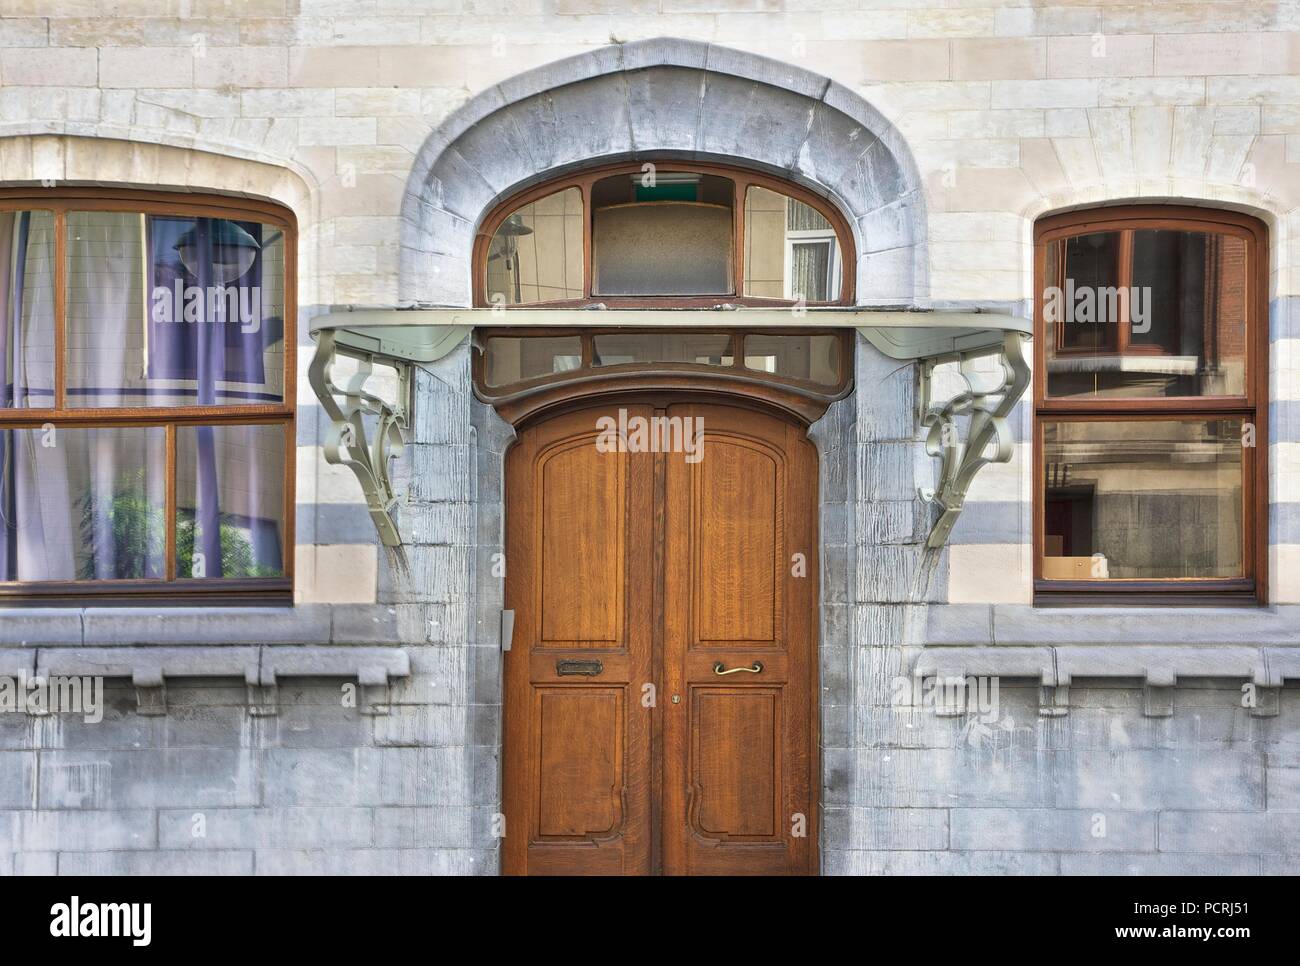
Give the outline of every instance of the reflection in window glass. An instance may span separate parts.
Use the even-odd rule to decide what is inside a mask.
[[[822,302],[839,298],[841,267],[837,236],[832,225],[816,208],[788,196],[757,186],[750,186],[746,193],[745,208],[744,295],[751,297]]]
[[[1243,455],[1241,419],[1217,418],[1208,420],[1048,421],[1043,424],[1044,508],[1043,576],[1047,579],[1121,579],[1230,578],[1243,576]]]
[[[725,333],[628,333],[595,336],[593,365],[608,366],[635,363],[691,363],[729,367],[734,361],[731,348],[731,336]]]
[[[1091,234],[1048,242],[1043,312],[1048,394],[1053,397],[1113,398],[1242,395],[1245,391],[1247,293],[1249,278],[1244,238],[1215,233],[1155,229]],[[1124,235],[1130,236],[1128,263],[1124,264]]]
[[[486,384],[493,387],[547,376],[579,368],[582,360],[581,338],[576,335],[546,338],[491,337],[486,342],[484,374]]]
[[[163,578],[165,565],[166,431],[164,427],[12,429],[0,431],[0,512],[5,524],[0,534],[0,579],[8,581],[85,580]]]
[[[230,405],[283,402],[284,378],[284,241],[279,228],[248,221],[105,211],[67,214],[67,395],[69,407]]]
[[[1120,265],[1119,258],[1121,238],[1120,232],[1098,232],[1066,239],[1062,244],[1064,255],[1064,276],[1071,291],[1078,294],[1118,292]],[[1062,316],[1058,321],[1059,343],[1062,350],[1097,350],[1115,347],[1118,328],[1123,321],[1118,300],[1107,295],[1094,303],[1096,311],[1080,311],[1069,317]]]
[[[745,367],[789,378],[814,382],[824,385],[837,385],[840,381],[840,339],[833,335],[763,335],[746,335],[744,345],[744,363]]]
[[[230,578],[275,577],[284,575],[284,426],[270,425],[180,426],[177,430],[177,465],[176,574],[178,578]]]
[[[519,305],[583,298],[583,211],[581,190],[568,188],[523,206],[506,218],[497,229],[489,246],[486,263],[486,291],[490,304]]]
[[[7,211],[0,213],[0,304],[3,320],[0,330],[0,364],[3,368],[0,407],[9,408],[53,407],[54,403],[54,218],[49,211]]]

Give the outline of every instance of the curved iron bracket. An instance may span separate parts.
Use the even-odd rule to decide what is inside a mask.
[[[392,516],[396,498],[389,473],[389,461],[402,453],[411,407],[411,363],[390,357],[382,357],[383,363],[396,369],[398,376],[397,401],[392,405],[364,389],[373,372],[374,358],[372,354],[350,348],[339,350],[335,330],[323,329],[317,333],[317,347],[308,371],[309,382],[331,422],[322,447],[327,463],[349,467],[360,482],[372,520],[384,545],[394,547],[402,543]],[[356,359],[359,368],[341,385],[335,383],[332,374],[333,364],[340,354]],[[377,417],[373,441],[368,441],[365,417]]]
[[[1006,420],[1029,384],[1031,369],[1026,353],[1031,338],[1025,332],[1007,330],[1003,333],[1000,347],[942,357],[927,358],[922,361],[920,407],[922,425],[927,428],[926,449],[928,455],[940,460],[940,473],[937,488],[920,490],[922,500],[936,503],[943,509],[927,537],[927,547],[938,548],[945,543],[962,510],[969,487],[978,471],[989,463],[1010,461],[1014,451],[1014,440]],[[939,364],[958,361],[966,389],[941,404],[932,403],[934,370]],[[972,365],[975,358],[997,353],[1001,374],[996,384],[986,387],[977,386],[979,378]],[[965,442],[961,440],[956,418],[966,415],[970,417]]]

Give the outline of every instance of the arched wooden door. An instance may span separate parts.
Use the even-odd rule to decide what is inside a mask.
[[[816,791],[817,461],[803,427],[762,410],[666,399],[605,403],[536,422],[522,430],[507,458],[506,606],[515,612],[513,647],[506,655],[504,728],[505,872],[515,874],[802,874],[817,871]],[[626,446],[611,437],[602,418],[625,431]]]

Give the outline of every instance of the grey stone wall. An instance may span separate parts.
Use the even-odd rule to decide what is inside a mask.
[[[164,714],[141,714],[137,689],[119,675],[108,679],[103,721],[87,722],[79,715],[0,714],[0,873],[176,874],[475,874],[498,870],[491,818],[499,809],[500,672],[499,623],[502,589],[490,566],[502,543],[502,456],[512,431],[472,396],[467,342],[418,378],[414,441],[396,466],[406,499],[398,519],[406,540],[405,559],[381,562],[380,605],[307,605],[289,609],[142,611],[130,609],[22,612],[6,617],[2,669],[56,666],[91,673],[106,644],[117,662],[194,667],[203,679],[166,674]],[[269,667],[268,640],[275,654],[311,647],[314,662],[398,647],[409,657],[410,676],[394,680],[379,708],[344,698],[357,677],[282,677],[276,687],[249,687],[240,677],[242,660]]]
[[[1256,684],[1281,685],[1295,671],[1288,646],[1300,638],[1300,617],[1287,607],[1269,610],[1119,611],[946,604],[946,555],[922,549],[930,518],[914,491],[934,477],[915,437],[915,367],[899,367],[859,339],[855,394],[834,405],[810,433],[821,453],[822,547],[822,869],[825,874],[1246,874],[1294,872],[1300,856],[1300,693],[1289,687],[1272,693]],[[998,690],[985,711],[932,700],[913,668],[927,664],[987,674]]]
[[[854,393],[834,404],[809,432],[820,453],[822,594],[821,688],[822,794],[822,869],[828,873],[849,871],[855,843],[897,840],[894,823],[911,821],[873,804],[885,793],[874,774],[877,749],[892,747],[903,724],[890,715],[891,681],[909,674],[908,642],[918,641],[917,624],[923,626],[925,606],[942,588],[944,558],[923,546],[932,518],[915,491],[926,478],[917,440],[916,367],[890,360],[857,336]]]
[[[915,439],[915,368],[892,362],[858,339],[856,392],[835,404],[810,432],[821,454],[822,606],[822,870],[828,874],[953,873],[1277,873],[1291,871],[1300,853],[1300,694],[1283,687],[1267,710],[1243,703],[1243,683],[1280,684],[1297,673],[1288,656],[1300,632],[1300,609],[1196,611],[1196,615],[945,604],[947,553],[922,549],[931,514],[914,494],[934,473]],[[398,465],[406,559],[386,561],[379,606],[309,606],[263,613],[94,611],[33,612],[7,624],[6,655],[30,653],[41,668],[111,643],[115,652],[183,648],[197,661],[253,651],[249,628],[278,649],[328,644],[338,653],[400,645],[413,673],[392,686],[379,715],[344,701],[338,678],[282,679],[273,700],[235,677],[167,680],[165,715],[140,714],[136,689],[120,677],[110,681],[104,721],[92,724],[76,716],[0,716],[0,873],[338,873],[493,874],[500,868],[492,823],[500,809],[501,615],[503,585],[493,568],[503,540],[503,456],[513,431],[471,393],[467,343],[419,377],[413,443]],[[997,677],[997,701],[990,714],[959,713],[914,697],[912,670],[924,661]]]

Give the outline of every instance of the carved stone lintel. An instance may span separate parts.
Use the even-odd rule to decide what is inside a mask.
[[[1006,331],[999,354],[1001,377],[995,385],[979,388],[972,364],[975,359],[989,354],[989,350],[943,358],[925,359],[921,365],[921,424],[927,428],[926,450],[929,455],[940,460],[940,477],[935,490],[921,492],[922,499],[936,503],[943,509],[926,540],[930,548],[943,547],[961,511],[971,482],[981,467],[993,462],[1009,462],[1014,451],[1014,440],[1006,420],[1029,384],[1031,369],[1026,353],[1030,339],[1024,332]],[[938,365],[957,360],[967,389],[941,404],[932,403],[931,396],[934,370]],[[967,414],[970,418],[965,442],[959,438],[957,418]]]
[[[327,463],[348,466],[360,482],[372,520],[384,545],[396,548],[401,542],[392,514],[396,499],[389,473],[389,461],[401,454],[408,425],[411,395],[411,363],[386,356],[383,363],[396,369],[399,380],[397,400],[393,405],[365,391],[364,386],[371,376],[375,357],[353,349],[340,353],[333,330],[319,331],[317,347],[308,371],[309,381],[331,423],[322,449]],[[358,370],[341,387],[332,380],[332,367],[339,353],[357,360]],[[365,421],[366,416],[377,417],[373,442],[368,442]]]

